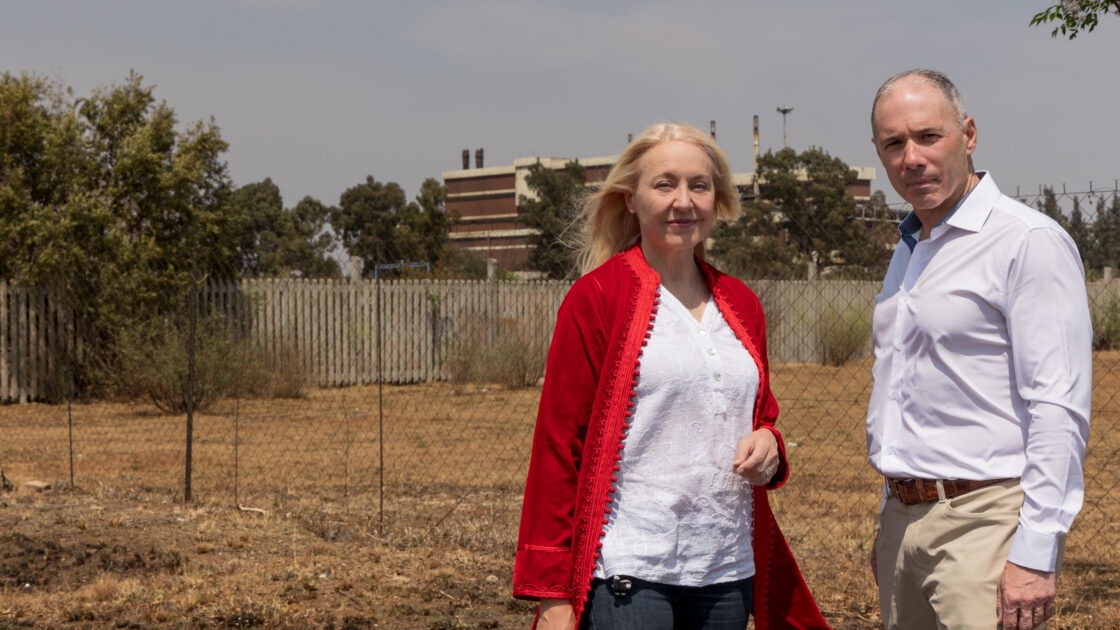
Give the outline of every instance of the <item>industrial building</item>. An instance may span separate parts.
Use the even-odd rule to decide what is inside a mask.
[[[442,173],[448,196],[445,209],[458,212],[459,220],[453,227],[450,235],[453,243],[480,252],[496,260],[501,267],[508,270],[520,269],[528,259],[529,237],[534,231],[518,221],[518,204],[521,197],[534,198],[534,193],[525,182],[531,167],[538,162],[547,168],[562,171],[569,161],[577,161],[585,168],[589,187],[603,181],[617,159],[618,155],[580,158],[528,157],[515,159],[512,165],[484,167],[484,151],[479,149],[475,151],[475,167],[470,169],[468,149],[462,152],[462,169]],[[765,188],[765,181],[755,185],[755,172],[733,173],[733,180],[743,201],[750,201]],[[870,199],[871,183],[875,176],[875,168],[853,167],[857,174],[857,181],[848,191],[857,201]]]

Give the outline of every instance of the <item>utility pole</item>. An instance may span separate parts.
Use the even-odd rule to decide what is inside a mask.
[[[786,115],[793,111],[794,107],[777,107],[777,111],[782,115],[783,121],[783,148],[787,148],[788,146],[786,138]]]
[[[758,166],[760,154],[759,135],[759,115],[753,115],[753,139],[754,161],[753,184],[753,196],[756,201],[759,197],[760,191]]]

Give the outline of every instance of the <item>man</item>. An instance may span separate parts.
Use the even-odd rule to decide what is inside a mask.
[[[867,420],[868,458],[885,479],[883,504],[872,559],[886,629],[1036,628],[1054,614],[1056,581],[1066,534],[1083,501],[1082,465],[1088,436],[1091,383],[1091,329],[1081,260],[1072,240],[1051,218],[1001,194],[991,174],[971,168],[978,130],[951,81],[941,73],[917,69],[889,78],[877,92],[872,109],[872,140],[893,187],[914,209],[899,227],[901,237],[875,305],[873,387]]]

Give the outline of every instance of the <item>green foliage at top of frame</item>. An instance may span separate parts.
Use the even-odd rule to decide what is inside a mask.
[[[815,263],[822,277],[853,279],[881,279],[891,256],[890,246],[897,242],[897,232],[889,221],[855,221],[860,209],[847,189],[856,182],[856,174],[845,162],[816,147],[800,152],[786,148],[776,152],[769,151],[759,159],[757,176],[763,184],[758,200],[745,203],[739,218],[734,222],[718,224],[713,231],[713,242],[710,253],[724,271],[741,278],[805,279],[807,267]],[[864,215],[879,217],[887,212],[884,194],[876,192],[863,210]]]
[[[841,366],[857,356],[866,345],[871,335],[871,323],[865,310],[852,307],[841,309],[829,307],[822,312],[817,328],[817,333],[820,346],[822,365],[837,367]]]
[[[1071,40],[1076,38],[1082,31],[1091,33],[1099,23],[1100,14],[1112,13],[1120,16],[1120,0],[1064,0],[1034,15],[1030,22],[1030,26],[1057,23],[1051,33],[1051,37],[1057,37],[1059,33]]]

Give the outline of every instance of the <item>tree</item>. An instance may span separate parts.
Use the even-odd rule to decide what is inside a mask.
[[[294,272],[303,277],[333,277],[339,275],[338,263],[328,255],[333,245],[332,233],[328,230],[329,208],[307,196],[294,209],[284,209],[279,188],[268,178],[260,182],[244,185],[233,192],[231,205],[236,216],[240,273],[258,277],[273,276],[286,276]]]
[[[569,161],[561,172],[544,167],[538,162],[530,167],[526,182],[536,197],[522,196],[519,200],[518,220],[536,231],[529,239],[530,246],[528,268],[545,273],[549,278],[560,279],[569,277],[575,273],[574,248],[565,238],[567,230],[571,226],[586,192],[586,169],[576,161]]]
[[[874,238],[877,223],[858,221],[856,202],[846,190],[857,181],[855,172],[841,160],[813,147],[799,154],[787,147],[776,153],[769,151],[759,159],[758,175],[763,185],[759,202],[744,207],[744,214],[735,225],[717,230],[713,253],[724,264],[734,259],[750,262],[757,266],[739,271],[744,275],[778,277],[802,276],[807,264],[816,264],[822,274],[837,274],[849,278],[882,277],[891,254],[882,237]]]
[[[369,175],[365,182],[349,188],[341,195],[339,206],[332,211],[330,221],[343,246],[349,255],[361,258],[364,262],[363,275],[372,277],[376,264],[404,261],[406,252],[398,250],[395,235],[401,211],[406,204],[404,191],[395,183],[382,184]]]
[[[1053,23],[1057,23],[1051,34],[1054,38],[1060,33],[1071,40],[1076,38],[1080,32],[1092,32],[1098,24],[1100,15],[1113,14],[1120,15],[1120,0],[1064,0],[1034,15],[1031,20],[1030,26]]]
[[[287,234],[293,231],[291,222],[284,215],[282,198],[279,189],[270,179],[266,179],[260,182],[247,184],[233,191],[231,205],[237,216],[237,234],[240,257],[240,271],[251,276],[273,276],[279,274],[282,242]]]
[[[416,262],[436,263],[446,250],[451,226],[458,217],[447,213],[444,206],[447,195],[446,188],[433,178],[426,179],[415,202],[406,202],[403,189],[396,183],[381,184],[370,175],[364,183],[352,187],[342,194],[338,208],[332,210],[330,222],[347,252],[352,256],[360,257],[364,263],[363,276],[372,276],[376,265],[385,263]]]
[[[868,241],[858,240],[852,249],[844,254],[848,262],[853,265],[857,273],[851,274],[859,278],[878,280],[885,274],[891,255],[891,251],[898,242],[900,236],[897,227],[898,214],[890,209],[886,201],[886,196],[882,190],[875,190],[867,201],[862,203],[860,215],[862,220],[854,223],[860,223]]]
[[[1086,259],[1086,255],[1092,256],[1095,248],[1089,226],[1085,223],[1078,198],[1074,196],[1073,201],[1073,205],[1067,227],[1067,232],[1074,242],[1082,256],[1084,262],[1089,263]]]
[[[291,211],[297,238],[290,248],[287,263],[289,268],[299,271],[303,277],[320,278],[340,277],[339,262],[329,255],[335,245],[334,235],[330,228],[330,219],[332,208],[309,196],[305,196]]]
[[[444,279],[464,279],[483,280],[488,278],[488,257],[481,252],[447,243],[443,247],[437,264],[432,267],[432,277]]]
[[[0,74],[0,277],[60,289],[69,300],[80,333],[75,357],[84,357],[88,364],[74,366],[76,383],[93,391],[104,384],[95,373],[112,374],[117,355],[115,341],[120,332],[139,319],[184,313],[186,289],[207,276],[235,266],[236,246],[229,208],[231,185],[222,155],[228,149],[214,121],[194,123],[180,132],[173,108],[155,99],[152,87],[144,85],[142,76],[132,72],[123,83],[94,91],[89,97],[75,98],[70,90],[34,75]]]
[[[1064,228],[1068,229],[1069,220],[1062,211],[1057,201],[1053,188],[1044,185],[1041,196],[1036,203],[1036,208],[1057,222]]]
[[[804,260],[799,262],[796,250],[788,244],[774,216],[771,203],[763,201],[744,202],[739,218],[733,222],[718,222],[713,229],[711,246],[708,253],[723,271],[740,278],[801,279],[806,275]]]
[[[442,258],[450,242],[450,232],[452,224],[459,219],[457,212],[447,213],[445,207],[448,191],[439,181],[433,178],[428,178],[422,183],[420,192],[413,203],[408,204],[402,211],[401,225],[398,231],[402,240],[401,249],[411,252],[412,259],[420,261],[437,262]]]
[[[1097,197],[1096,210],[1096,218],[1092,225],[1091,232],[1091,245],[1089,251],[1080,250],[1085,264],[1089,269],[1098,270],[1108,267],[1115,269],[1120,261],[1120,197],[1113,195],[1111,203],[1107,203],[1103,196]]]

